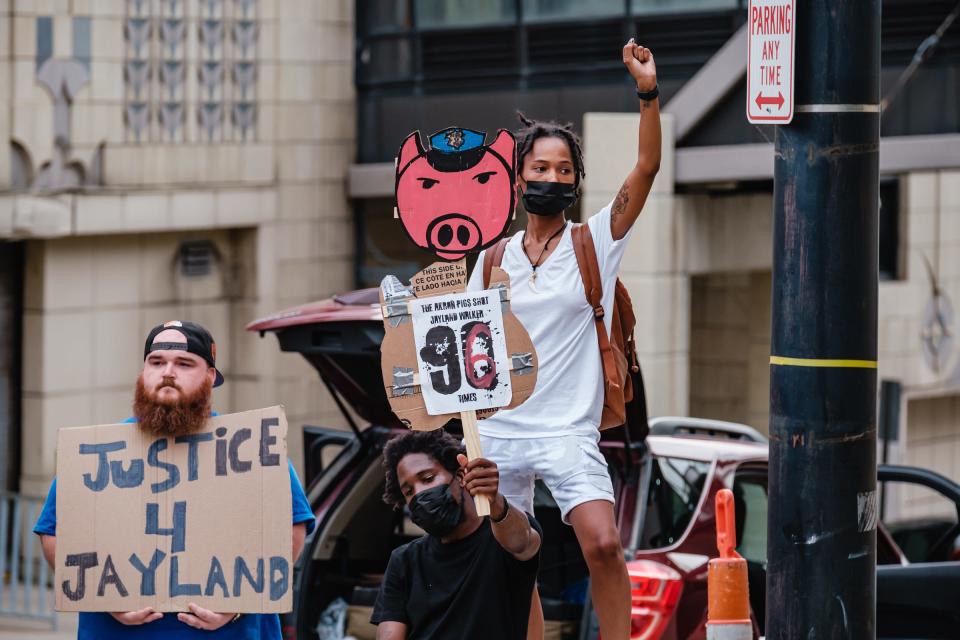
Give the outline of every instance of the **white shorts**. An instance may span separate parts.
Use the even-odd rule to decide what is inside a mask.
[[[481,436],[483,455],[498,465],[500,477],[500,491],[512,505],[532,514],[534,510],[534,482],[541,478],[560,509],[563,521],[569,525],[568,514],[578,505],[595,500],[604,500],[614,504],[614,493],[606,462],[598,447],[597,439],[590,437],[570,435],[557,437],[528,439],[497,438]]]

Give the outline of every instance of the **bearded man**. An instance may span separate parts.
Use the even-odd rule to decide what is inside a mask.
[[[155,327],[148,335],[145,343],[143,369],[137,381],[133,405],[134,416],[122,422],[133,424],[151,436],[177,437],[201,431],[210,416],[218,415],[211,408],[212,390],[225,382],[215,366],[216,346],[210,333],[199,324],[183,321],[171,321]],[[275,614],[254,614],[216,613],[190,603],[188,612],[163,614],[149,607],[138,611],[107,613],[79,613],[78,640],[134,640],[212,638],[240,638],[252,640],[281,640],[280,618]],[[299,556],[305,537],[315,526],[314,516],[293,467],[288,462],[292,499],[293,531],[293,562]],[[34,532],[40,536],[43,553],[49,564],[54,567],[56,543],[56,479],[54,479]]]

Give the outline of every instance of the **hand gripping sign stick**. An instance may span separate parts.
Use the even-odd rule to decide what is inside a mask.
[[[477,424],[476,410],[469,410],[460,413],[468,460],[473,460],[483,456]],[[490,503],[486,496],[475,496],[475,503],[478,515],[482,517],[490,515]]]
[[[753,640],[749,600],[747,562],[735,551],[736,541],[735,515],[733,493],[727,488],[717,493],[715,504],[718,549],[721,557],[708,561],[708,607],[707,640]]]
[[[414,276],[409,288],[393,276],[386,276],[380,287],[385,336],[381,346],[381,364],[386,396],[400,422],[413,430],[433,430],[460,416],[469,460],[483,456],[476,422],[491,415],[501,408],[516,407],[532,393],[536,381],[537,359],[529,335],[510,310],[509,276],[496,268],[487,290],[465,293],[467,273],[464,257],[493,245],[507,232],[514,211],[516,192],[516,143],[509,131],[501,130],[488,145],[484,133],[452,126],[429,137],[427,146],[416,131],[405,138],[396,161],[396,215],[410,241],[447,262],[436,262]],[[489,515],[489,503],[483,496],[476,499],[478,515]]]

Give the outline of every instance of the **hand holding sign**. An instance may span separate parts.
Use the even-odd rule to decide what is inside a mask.
[[[482,457],[468,460],[467,456],[460,454],[457,458],[459,464],[467,469],[463,481],[466,489],[472,496],[481,495],[486,495],[492,503],[499,492],[499,471],[493,462]]]
[[[232,613],[216,613],[198,606],[194,603],[188,603],[188,608],[191,613],[178,613],[178,620],[194,628],[209,631],[214,631],[232,621],[237,616]]]
[[[149,623],[164,617],[162,613],[155,611],[151,606],[138,611],[126,612],[112,612],[111,615],[117,621],[127,626],[137,626]]]

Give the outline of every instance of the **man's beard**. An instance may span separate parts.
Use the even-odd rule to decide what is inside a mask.
[[[141,376],[137,381],[133,410],[140,428],[145,432],[153,435],[174,437],[194,433],[202,429],[211,414],[212,383],[206,381],[192,395],[186,395],[180,387],[171,379],[165,378],[152,393],[147,390]],[[180,391],[180,397],[169,402],[160,401],[157,396],[161,389],[167,385]]]

